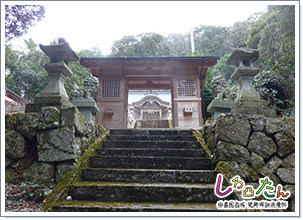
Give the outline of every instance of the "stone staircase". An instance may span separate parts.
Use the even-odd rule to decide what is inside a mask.
[[[169,128],[169,121],[167,120],[137,120],[135,123],[134,128],[138,129],[145,128]]]
[[[205,153],[193,135],[191,130],[167,129],[111,129],[107,141],[103,142],[102,148],[97,150],[97,155],[90,157],[89,168],[82,169],[82,176],[81,180],[69,186],[68,193],[73,199],[69,201],[65,200],[64,202],[53,207],[53,211],[82,212],[111,212],[115,211],[134,212],[142,211],[145,212],[203,212],[220,211],[216,209],[216,203],[219,199],[214,195],[214,185],[217,174],[212,169],[211,160],[205,157]]]

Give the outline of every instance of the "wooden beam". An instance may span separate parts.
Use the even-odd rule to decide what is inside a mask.
[[[169,89],[171,88],[171,84],[149,84],[151,85],[147,84],[129,84],[128,87],[130,90],[139,89]]]
[[[140,77],[142,76],[137,77],[129,76],[125,76],[128,80],[129,81],[171,81],[172,79],[172,77],[162,76],[164,77],[158,76],[154,77],[152,76],[148,78],[146,77]]]

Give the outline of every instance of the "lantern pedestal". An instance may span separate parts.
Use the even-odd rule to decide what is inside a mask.
[[[267,102],[264,100],[262,100],[260,96],[253,86],[254,75],[257,75],[260,69],[258,68],[251,67],[239,66],[236,70],[231,77],[232,79],[237,81],[239,85],[239,91],[233,107],[232,106],[231,113],[234,114],[260,114],[269,117],[275,117],[276,115],[275,111],[267,106]]]

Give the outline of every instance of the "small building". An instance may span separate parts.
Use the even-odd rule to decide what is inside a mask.
[[[133,107],[133,116],[135,120],[159,120],[161,119],[166,120],[171,118],[171,111],[170,113],[171,108],[170,103],[162,100],[155,94],[148,94],[140,100],[136,102],[133,102],[131,106]]]
[[[23,113],[25,112],[25,107],[27,103],[31,103],[30,102],[24,99],[9,89],[7,88],[5,88],[5,112],[6,114]]]

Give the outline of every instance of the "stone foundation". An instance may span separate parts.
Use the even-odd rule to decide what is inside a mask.
[[[7,114],[5,118],[5,158],[6,182],[15,182],[17,178],[22,178],[26,181],[33,182],[47,183],[52,182],[59,182],[65,174],[74,168],[78,159],[84,154],[90,145],[94,142],[96,138],[100,136],[104,130],[102,126],[96,125],[86,120],[81,114],[75,106],[59,109],[52,106],[41,108],[41,112],[25,113],[11,115]]]

